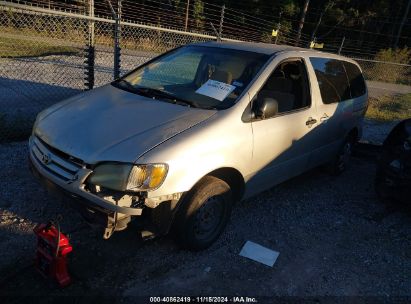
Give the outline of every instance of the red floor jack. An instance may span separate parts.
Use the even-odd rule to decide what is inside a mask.
[[[37,239],[37,243],[35,265],[38,271],[45,277],[49,277],[55,279],[61,287],[67,286],[72,281],[68,273],[67,264],[67,255],[72,251],[72,247],[69,242],[69,239],[60,231],[60,227],[58,221],[56,223],[57,228],[55,227],[53,222],[51,221],[47,224],[39,224],[33,229]]]

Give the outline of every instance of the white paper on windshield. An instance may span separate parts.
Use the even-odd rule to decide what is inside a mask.
[[[196,93],[203,95],[222,101],[236,88],[235,86],[221,82],[214,80],[209,79],[206,83],[203,84],[200,88],[196,90]]]

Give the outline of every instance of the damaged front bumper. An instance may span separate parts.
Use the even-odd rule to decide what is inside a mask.
[[[34,175],[39,178],[48,189],[54,192],[62,193],[81,204],[73,207],[81,212],[82,215],[90,222],[99,224],[105,226],[103,237],[108,239],[115,230],[122,230],[126,228],[131,216],[141,216],[144,208],[144,199],[143,194],[130,195],[124,194],[118,195],[109,195],[90,191],[87,187],[86,180],[92,172],[92,170],[70,157],[50,147],[39,139],[32,136],[29,141],[29,159],[30,167]]]
[[[85,181],[92,171],[91,169],[82,168],[77,172],[73,179],[68,182],[62,181],[55,177],[55,175],[45,168],[39,162],[34,156],[32,152],[30,154],[30,162],[32,166],[37,172],[38,177],[42,176],[63,189],[71,196],[76,199],[81,198],[90,203],[91,207],[95,207],[96,206],[112,212],[117,212],[122,214],[138,216],[142,214],[143,207],[128,207],[123,205],[124,203],[128,203],[132,201],[127,199],[118,199],[118,205],[90,192],[85,189]]]
[[[60,196],[60,194],[71,199],[70,204],[73,208],[80,212],[83,217],[91,224],[104,227],[103,237],[107,239],[116,231],[122,230],[126,228],[131,216],[141,216],[144,207],[125,207],[111,203],[96,195],[85,190],[84,182],[90,173],[87,169],[81,170],[76,181],[72,182],[68,187],[55,179],[53,179],[49,172],[39,166],[35,158],[34,160],[31,155],[29,161],[32,173],[45,185],[48,190]]]
[[[83,164],[69,156],[62,153],[49,146],[33,135],[29,142],[29,158],[30,166],[34,175],[40,179],[47,188],[53,192],[63,193],[65,197],[68,197],[78,202],[77,206],[72,204],[75,209],[79,210],[82,214],[89,222],[101,224],[106,226],[103,237],[108,239],[114,231],[125,229],[132,216],[142,216],[145,208],[151,213],[158,225],[162,234],[167,232],[171,224],[175,208],[182,195],[181,193],[160,197],[148,198],[145,192],[129,194],[120,192],[108,191],[92,188],[88,185],[87,180],[90,175],[93,171]]]

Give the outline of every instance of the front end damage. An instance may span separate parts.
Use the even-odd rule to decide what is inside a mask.
[[[160,234],[166,234],[170,229],[176,208],[182,196],[180,193],[153,198],[147,198],[147,192],[129,192],[117,191],[90,184],[89,178],[93,170],[86,164],[49,146],[45,142],[34,136],[29,141],[30,152],[29,157],[31,170],[51,192],[59,195],[72,207],[78,210],[88,223],[95,227],[103,227],[103,239],[109,239],[114,232],[126,229],[131,220],[138,217],[141,225],[143,238],[150,238]]]
[[[145,207],[144,203],[145,199],[145,193],[134,193],[133,195],[121,193],[90,184],[91,183],[86,183],[84,190],[98,197],[105,202],[109,203],[114,206],[123,208],[121,213],[118,209],[113,211],[108,209],[98,210],[93,209],[90,203],[83,203],[83,210],[79,210],[87,222],[98,227],[104,227],[103,238],[106,239],[110,238],[115,231],[121,231],[127,228],[128,225],[131,221],[131,217],[142,216]]]
[[[141,234],[144,239],[152,238],[158,235],[163,235],[167,234],[170,228],[178,202],[179,202],[183,194],[179,193],[170,195],[152,198],[147,198],[147,192],[131,193],[127,194],[96,186],[87,183],[85,190],[116,206],[120,206],[124,208],[128,208],[127,211],[133,210],[138,211],[130,213],[112,212],[105,213],[104,229],[103,238],[107,239],[116,231],[120,231],[126,229],[131,220],[138,217],[142,229]],[[89,223],[103,223],[100,221],[93,221],[88,220]],[[82,216],[87,217],[87,215]]]

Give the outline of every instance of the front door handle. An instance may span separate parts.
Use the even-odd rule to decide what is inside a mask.
[[[318,122],[317,121],[317,120],[311,117],[306,121],[306,126],[310,127]]]

